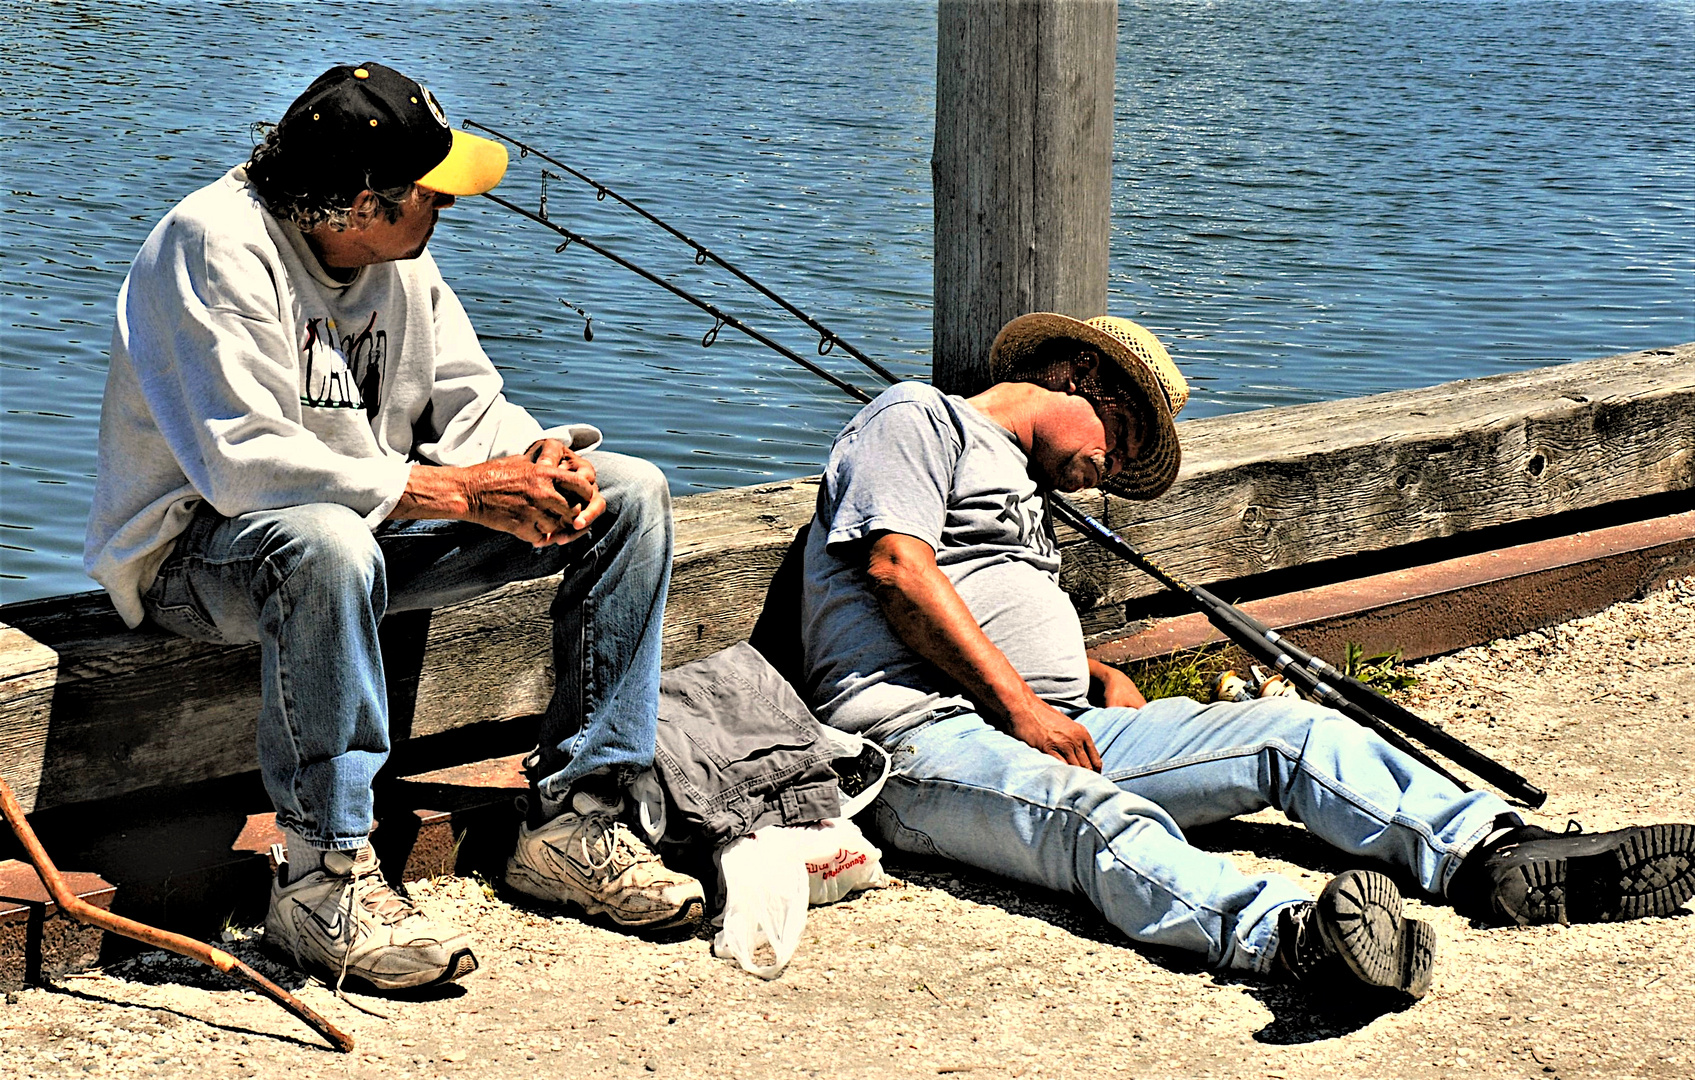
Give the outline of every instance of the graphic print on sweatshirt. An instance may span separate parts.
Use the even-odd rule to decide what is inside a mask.
[[[308,318],[305,323],[301,360],[301,404],[309,408],[334,409],[362,409],[373,418],[380,407],[382,378],[387,359],[388,337],[386,330],[376,329],[380,313],[374,310],[363,328],[356,333],[340,335],[334,318]]]

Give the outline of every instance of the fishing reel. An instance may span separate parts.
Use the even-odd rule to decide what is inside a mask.
[[[1216,702],[1222,701],[1245,702],[1260,698],[1281,697],[1302,698],[1301,694],[1294,684],[1281,674],[1267,673],[1257,665],[1251,665],[1247,679],[1231,668],[1221,672],[1208,684],[1212,700]]]

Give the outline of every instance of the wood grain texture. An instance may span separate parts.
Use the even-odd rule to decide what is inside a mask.
[[[1179,576],[1204,584],[1650,495],[1695,491],[1695,343],[1678,347],[1345,401],[1282,408],[1182,423],[1185,462],[1175,488],[1157,502],[1137,504],[1085,492],[1078,500]],[[102,594],[84,594],[0,607],[0,768],[27,807],[59,805],[252,770],[257,658],[252,647],[217,647],[124,627]],[[556,578],[510,585],[476,600],[429,613],[392,616],[383,626],[395,738],[446,732],[474,722],[536,714],[551,693],[548,608]],[[666,664],[683,663],[748,637],[793,534],[812,516],[818,481],[808,478],[676,499],[676,561],[664,635]],[[1093,631],[1110,631],[1112,606],[1157,591],[1148,579],[1066,534],[1064,579]]]
[[[935,381],[939,386],[968,392],[987,384],[987,350],[999,328],[1018,314],[1044,309],[1086,318],[1105,312],[1110,221],[1113,88],[1117,33],[1117,0],[942,0],[938,13],[936,136],[932,162],[935,228]]]
[[[1668,492],[1695,490],[1695,344],[1344,401],[1271,409],[1180,424],[1185,461],[1174,489],[1156,502],[1136,504],[1094,493],[1078,502],[1171,572],[1205,584]],[[1061,540],[1077,587],[1094,605],[1154,594],[1159,588],[1071,535]]]

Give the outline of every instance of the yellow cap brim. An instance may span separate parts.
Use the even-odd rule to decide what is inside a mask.
[[[425,188],[453,196],[477,195],[492,190],[501,180],[508,165],[508,151],[504,144],[455,129],[451,148],[446,158],[416,182]]]

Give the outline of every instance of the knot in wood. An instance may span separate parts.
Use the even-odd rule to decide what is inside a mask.
[[[1243,532],[1250,535],[1263,537],[1272,530],[1274,522],[1270,514],[1258,505],[1249,504],[1241,513],[1240,520]]]

